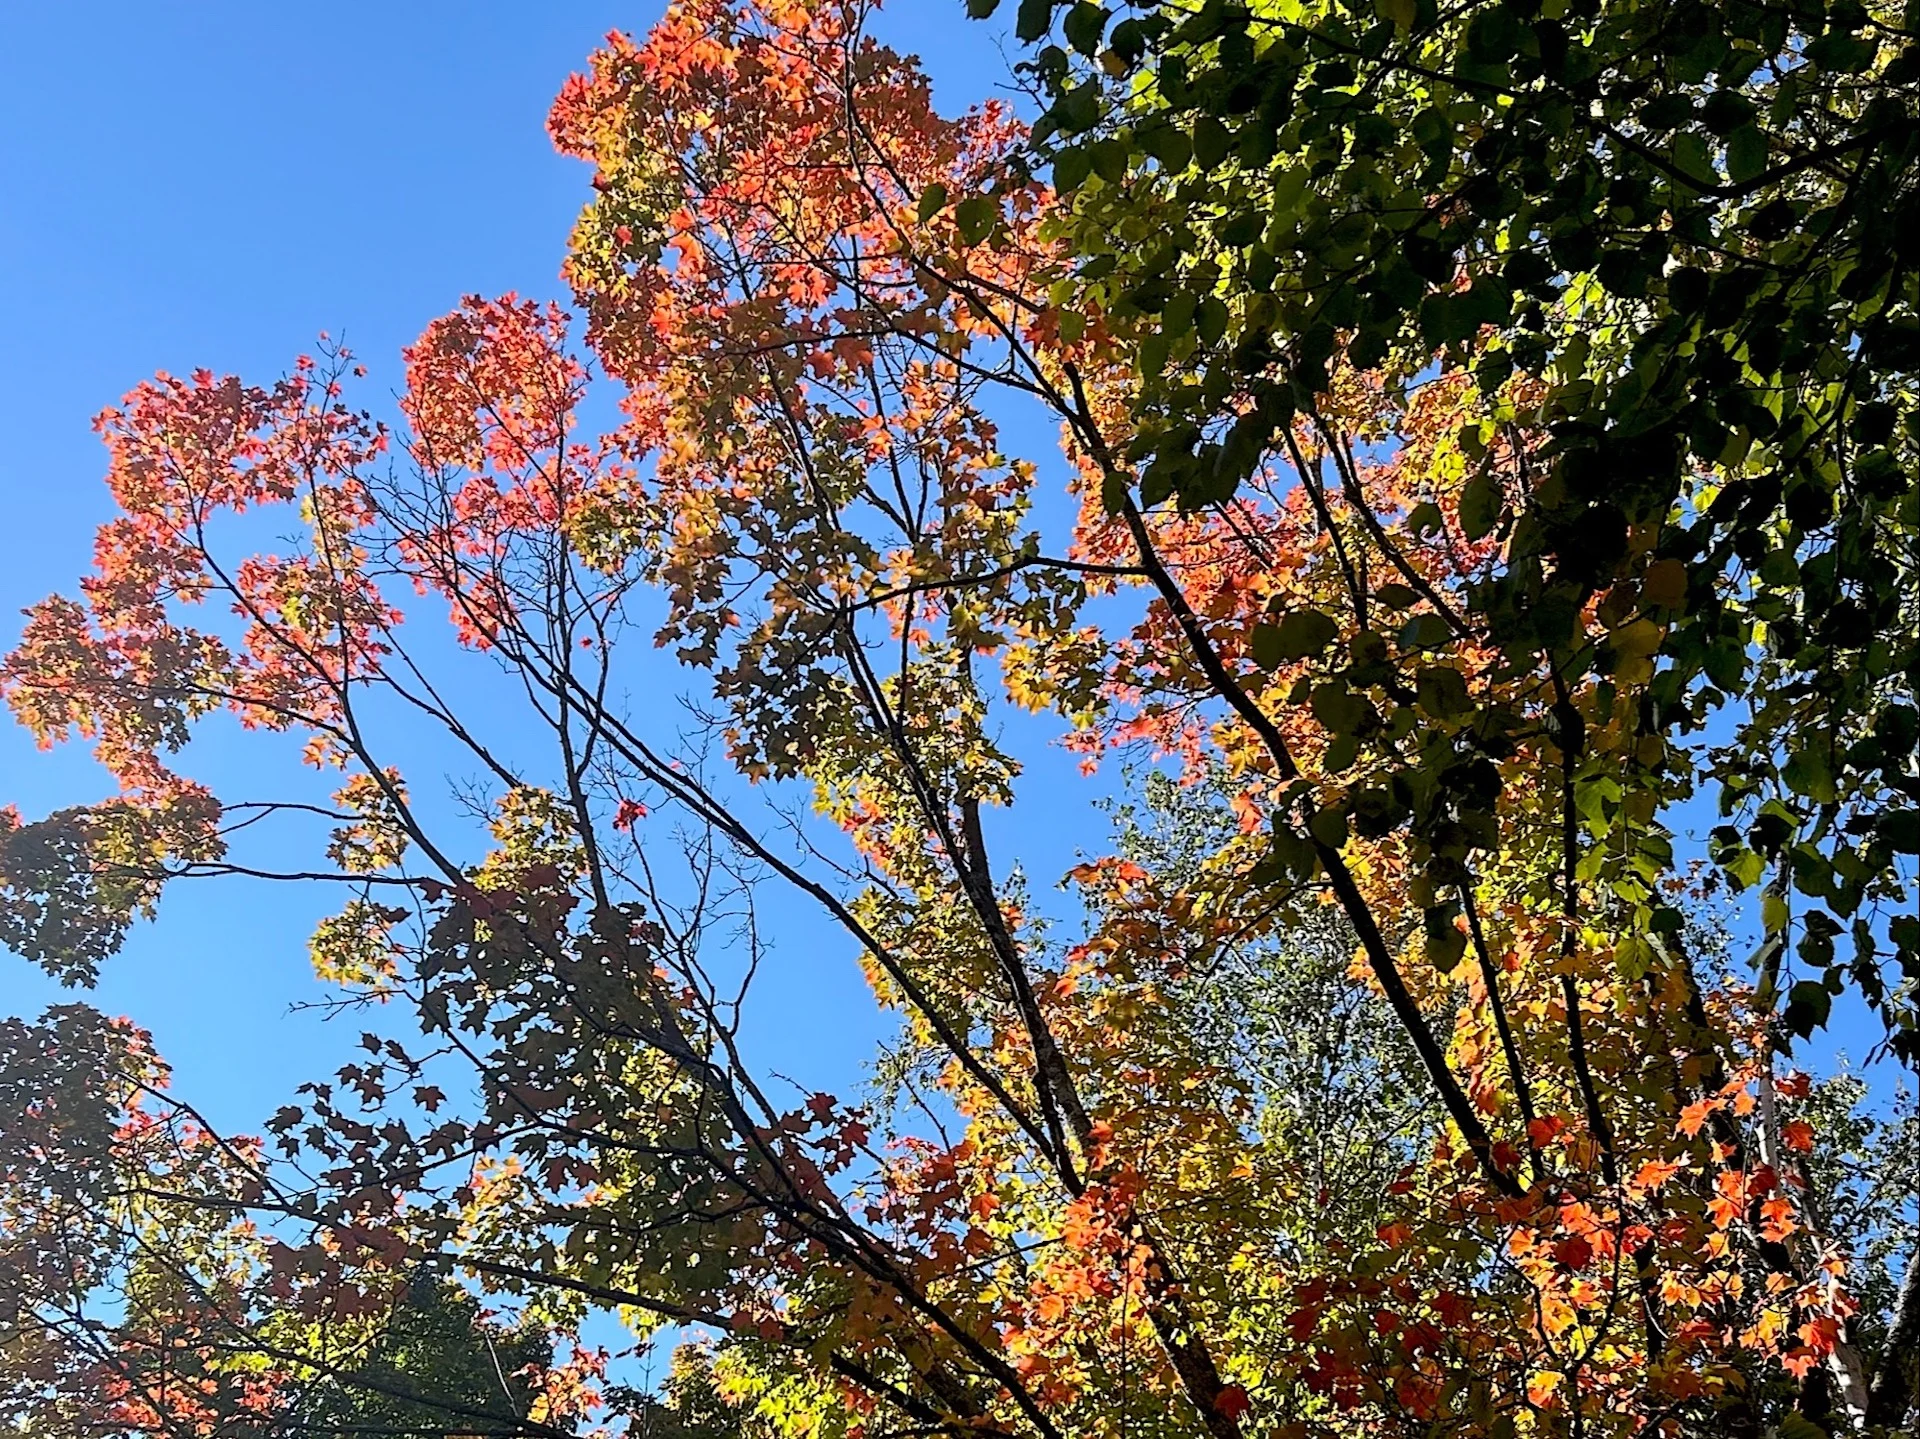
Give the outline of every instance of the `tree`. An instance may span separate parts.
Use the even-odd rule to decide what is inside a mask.
[[[1770,906],[1772,933],[1797,946],[1805,977],[1786,995],[1785,1024],[1802,1036],[1826,1023],[1831,994],[1850,986],[1882,1012],[1897,1052],[1920,1059],[1911,983],[1920,970],[1920,928],[1874,911],[1910,882],[1920,839],[1914,688],[1920,657],[1913,575],[1920,279],[1912,240],[1920,209],[1920,33],[1911,7],[1688,0],[1656,4],[1487,0],[1449,9],[1417,0],[1315,3],[1024,0],[1016,24],[1049,107],[1031,157],[1072,200],[1056,231],[1083,263],[1057,302],[1095,311],[1134,346],[1132,470],[1113,469],[1115,492],[1196,509],[1232,497],[1294,426],[1321,439],[1330,505],[1355,504],[1363,472],[1323,399],[1340,366],[1384,367],[1391,384],[1470,374],[1490,403],[1468,423],[1467,533],[1500,541],[1503,559],[1460,596],[1459,619],[1509,666],[1563,691],[1657,657],[1637,724],[1681,784],[1717,792],[1726,822],[1715,831],[1715,859],[1743,886],[1777,866],[1812,909]],[[1512,474],[1484,462],[1485,447],[1517,432],[1533,436]],[[1853,958],[1836,958],[1831,938],[1852,928]],[[1627,820],[1617,842],[1637,845],[1646,821]],[[1581,623],[1598,602],[1611,640]]]
[[[472,1295],[424,1273],[402,1282],[354,1283],[329,1249],[296,1276],[272,1269],[264,1236],[243,1218],[261,1158],[257,1143],[221,1139],[167,1092],[166,1073],[142,1032],[69,1004],[30,1024],[12,1020],[0,1029],[0,1091],[8,1101],[0,1143],[5,1308],[0,1310],[0,1415],[11,1429],[38,1434],[561,1435],[572,1428],[539,1421],[565,1415],[593,1365],[556,1363],[545,1332],[491,1323]]]
[[[724,1378],[717,1372],[713,1348],[695,1341],[677,1345],[672,1354],[669,1371],[658,1392],[630,1391],[614,1394],[614,1400],[632,1416],[629,1431],[640,1439],[737,1439],[738,1435],[771,1432],[724,1395]]]
[[[534,1410],[534,1381],[554,1370],[551,1341],[535,1328],[508,1329],[489,1323],[472,1294],[431,1276],[419,1276],[407,1287],[403,1298],[385,1316],[357,1363],[340,1375],[311,1385],[304,1394],[282,1406],[274,1421],[283,1431],[321,1434],[513,1435],[525,1432],[521,1424]]]
[[[1004,106],[941,117],[918,68],[862,33],[860,5],[684,0],[642,41],[615,36],[555,104],[554,138],[597,169],[567,264],[593,356],[623,397],[623,426],[595,440],[580,431],[592,371],[557,307],[473,298],[411,346],[398,433],[348,406],[355,362],[333,350],[267,389],[209,375],[149,382],[101,420],[118,505],[79,597],[39,606],[0,677],[14,710],[50,742],[83,734],[123,786],[108,803],[3,831],[9,941],[64,977],[85,979],[163,881],[238,872],[336,880],[350,898],[314,938],[314,961],[352,997],[407,1006],[419,1038],[366,1037],[367,1057],[310,1086],[186,1208],[255,1215],[260,1290],[279,1305],[388,1304],[411,1275],[456,1271],[562,1335],[595,1308],[710,1335],[712,1391],[746,1421],[798,1434],[1629,1434],[1858,1425],[1910,1362],[1897,1315],[1860,1316],[1846,1260],[1875,1237],[1821,1204],[1835,1182],[1770,1008],[1791,960],[1770,946],[1752,988],[1720,972],[1658,817],[1692,782],[1658,730],[1663,631],[1632,596],[1572,606],[1574,665],[1514,657],[1473,606],[1511,557],[1480,519],[1489,489],[1518,492],[1552,438],[1519,418],[1533,382],[1340,363],[1233,492],[1199,505],[1141,492],[1162,441],[1139,417],[1140,327],[1090,299],[1097,268]],[[739,1007],[765,953],[754,897],[783,885],[833,925],[902,1029],[876,1101],[782,1093],[742,1047]],[[1037,712],[1087,767],[1130,756],[1144,775],[1111,845],[1096,821],[1059,900],[1037,900],[1006,852],[1034,806],[1058,807],[1004,736]],[[218,716],[303,737],[334,798],[212,796],[174,768],[185,736]],[[724,775],[624,690],[632,645],[666,644],[707,684]],[[191,1352],[224,1376],[268,1357],[295,1374],[333,1363],[322,1332],[289,1333],[253,1306]],[[449,813],[392,751],[421,722],[483,783]],[[1062,427],[1066,502],[1002,444],[1001,413],[1022,404]],[[228,517],[273,504],[298,517],[297,548],[236,558]],[[251,849],[263,825],[318,825],[311,868],[282,869]],[[503,671],[520,707],[452,700]],[[810,797],[818,823],[778,810],[790,792]]]

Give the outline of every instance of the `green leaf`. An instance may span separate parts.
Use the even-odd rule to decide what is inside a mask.
[[[1139,61],[1145,53],[1148,43],[1144,29],[1138,19],[1128,18],[1115,27],[1108,41],[1110,51],[1118,57],[1121,62],[1129,66]]]
[[[1079,189],[1092,171],[1092,150],[1084,145],[1065,148],[1055,156],[1052,171],[1053,188],[1062,195],[1070,194]]]
[[[1289,216],[1295,212],[1305,194],[1310,177],[1309,167],[1303,163],[1289,168],[1274,179],[1271,194],[1271,204],[1272,212],[1276,218]]]
[[[1467,712],[1472,706],[1464,677],[1456,670],[1447,666],[1434,666],[1420,669],[1416,681],[1417,700],[1421,708],[1436,718],[1451,718]]]
[[[1492,533],[1500,520],[1504,496],[1499,480],[1490,467],[1482,467],[1463,489],[1459,501],[1459,517],[1462,529],[1468,539],[1477,542]]]
[[[1093,144],[1091,150],[1094,174],[1111,184],[1119,184],[1125,177],[1133,157],[1128,145],[1116,138],[1104,138]]]
[[[1202,298],[1195,312],[1195,327],[1199,339],[1209,346],[1217,344],[1223,337],[1230,321],[1230,314],[1224,302],[1214,295],[1208,295]]]
[[[1412,28],[1417,15],[1417,0],[1375,0],[1376,13],[1383,19],[1393,24],[1397,31],[1404,33]]]
[[[1389,651],[1386,641],[1378,633],[1364,629],[1353,636],[1349,645],[1352,667],[1356,673],[1363,670],[1384,670],[1389,661]],[[1369,679],[1369,683],[1377,682],[1377,679]]]
[[[1705,139],[1697,132],[1689,130],[1676,137],[1673,148],[1673,164],[1682,174],[1694,182],[1690,188],[1699,189],[1711,183],[1709,177],[1712,173]]]
[[[960,202],[955,211],[955,220],[962,242],[971,246],[979,243],[991,233],[999,218],[999,208],[991,198],[984,196],[972,196]]]
[[[1094,127],[1099,118],[1099,85],[1090,80],[1062,93],[1053,112],[1064,130],[1076,135]]]
[[[1904,808],[1881,814],[1876,825],[1877,832],[1895,853],[1912,855],[1920,854],[1920,809]]]
[[[1782,772],[1783,778],[1794,791],[1820,804],[1830,804],[1837,801],[1838,793],[1828,758],[1816,735],[1814,742],[1792,753]]]
[[[1401,610],[1412,606],[1418,599],[1418,593],[1406,585],[1395,582],[1382,585],[1375,590],[1374,597],[1377,602],[1390,609]]]
[[[1196,307],[1196,299],[1191,291],[1181,290],[1171,296],[1161,311],[1161,334],[1170,339],[1182,337],[1192,328]]]
[[[1510,320],[1512,308],[1512,290],[1497,274],[1483,273],[1474,280],[1464,300],[1466,321],[1470,324],[1469,335],[1483,325],[1502,326]]]
[[[1798,1412],[1790,1412],[1782,1418],[1775,1431],[1780,1439],[1830,1439],[1828,1432]]]
[[[1229,151],[1232,141],[1231,133],[1219,120],[1209,115],[1202,115],[1195,119],[1192,136],[1192,151],[1195,163],[1203,170],[1210,170],[1219,165]]]
[[[1317,610],[1299,608],[1284,615],[1277,626],[1262,626],[1256,632],[1256,659],[1259,659],[1258,634],[1264,629],[1270,637],[1268,644],[1273,661],[1260,660],[1264,667],[1272,668],[1281,663],[1319,656],[1338,634],[1338,627],[1332,619]]]
[[[1831,1012],[1832,996],[1823,983],[1816,980],[1803,980],[1794,984],[1790,991],[1783,1023],[1790,1032],[1804,1038],[1827,1023]]]
[[[1398,639],[1402,649],[1408,652],[1439,649],[1447,644],[1453,634],[1443,617],[1428,611],[1413,617],[1400,628]]]
[[[1764,928],[1769,934],[1783,932],[1790,922],[1790,912],[1785,898],[1770,889],[1762,898],[1762,915]]]
[[[1378,328],[1370,328],[1360,332],[1347,348],[1347,359],[1354,366],[1362,370],[1374,369],[1383,362],[1391,349],[1393,337],[1385,330]]]
[[[1021,0],[1017,13],[1015,31],[1017,38],[1024,42],[1033,42],[1045,36],[1051,26],[1054,5],[1053,0]]]
[[[1455,924],[1456,906],[1450,904],[1426,909],[1423,914],[1423,926],[1427,956],[1443,974],[1451,973],[1465,955],[1466,937]]]
[[[1284,871],[1296,878],[1304,880],[1312,877],[1319,865],[1318,853],[1309,839],[1295,831],[1276,816],[1273,829],[1273,853],[1276,861]]]
[[[1096,55],[1109,15],[1102,6],[1081,0],[1068,11],[1063,24],[1063,32],[1069,44],[1083,55],[1091,56]]]
[[[1168,124],[1154,126],[1144,131],[1140,138],[1141,148],[1169,172],[1178,172],[1186,169],[1192,157],[1192,147],[1186,132],[1176,125]]]
[[[1744,184],[1765,172],[1769,156],[1767,136],[1756,125],[1748,124],[1735,131],[1728,139],[1726,153],[1727,168],[1729,179],[1736,184]]]
[[[1348,836],[1348,823],[1344,809],[1336,805],[1329,805],[1316,813],[1309,822],[1309,830],[1314,838],[1331,849],[1339,849],[1346,843]]]
[[[1310,698],[1311,711],[1320,724],[1333,734],[1340,735],[1350,734],[1357,730],[1364,720],[1368,707],[1364,699],[1350,691],[1344,683],[1332,682],[1315,687]]]
[[[1255,663],[1263,669],[1272,670],[1285,661],[1285,657],[1281,651],[1279,627],[1260,623],[1254,627],[1250,637],[1250,647]]]
[[[1736,843],[1714,846],[1713,858],[1728,876],[1737,891],[1749,888],[1760,881],[1766,871],[1766,860],[1752,848]]]
[[[1615,962],[1623,978],[1633,982],[1641,981],[1654,967],[1658,959],[1658,951],[1644,938],[1634,935],[1628,935],[1615,947]]]
[[[1464,296],[1450,293],[1435,293],[1427,296],[1420,304],[1419,319],[1422,342],[1434,350],[1464,340],[1473,330]]]
[[[1877,47],[1876,41],[1869,37],[1856,36],[1840,30],[1835,30],[1821,37],[1805,48],[1806,58],[1816,65],[1831,72],[1844,74],[1857,73],[1868,68],[1873,61]]]
[[[917,208],[918,219],[923,223],[931,219],[945,208],[948,198],[947,186],[935,181],[923,190]]]
[[[1141,342],[1138,361],[1139,372],[1145,379],[1158,379],[1164,371],[1169,357],[1169,337],[1163,329],[1149,335]]]
[[[1445,527],[1444,514],[1438,505],[1431,501],[1424,501],[1415,507],[1407,516],[1406,524],[1414,534],[1423,536],[1443,532]]]

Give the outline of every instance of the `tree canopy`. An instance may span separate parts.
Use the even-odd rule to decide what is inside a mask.
[[[78,1005],[0,1030],[1,1277],[4,1414],[28,1433],[777,1433],[794,1439],[1857,1434],[1898,1430],[1920,1405],[1916,1132],[1896,1099],[1807,1052],[1840,995],[1866,1000],[1889,1064],[1917,1058],[1915,448],[1915,22],[1862,7],[1618,1],[1019,5],[1034,116],[1003,99],[945,114],[916,62],[878,43],[857,0],[677,0],[645,36],[612,35],[553,105],[551,137],[593,172],[565,265],[573,304],[471,296],[411,345],[393,422],[356,407],[360,362],[329,344],[276,380],[159,375],[99,417],[116,511],[76,592],[32,609],[0,690],[44,743],[88,741],[118,793],[37,819],[0,811],[0,944],[84,987],[169,884],[240,875],[331,887],[342,899],[309,946],[341,1009],[368,1014],[363,1056],[291,1094],[259,1140],[222,1135],[170,1089],[145,1037]],[[776,964],[858,964],[895,1031],[858,1093],[795,1092],[752,1049],[754,981]],[[192,735],[303,742],[281,790],[217,795],[193,775]],[[594,1326],[611,1314],[634,1340],[692,1334],[662,1395],[625,1383]],[[1025,835],[1068,821],[1080,856],[1064,873],[1032,873]],[[772,893],[820,922],[775,944],[761,916]],[[683,664],[696,705],[662,702],[652,650]],[[1059,449],[1015,454],[1037,417]]]
[[[1462,592],[1459,616],[1515,675],[1602,682],[1658,636],[1659,664],[1637,720],[1680,788],[1713,791],[1729,822],[1715,832],[1715,861],[1744,885],[1773,870],[1825,912],[1799,953],[1810,978],[1790,1003],[1789,1026],[1804,1034],[1825,1021],[1827,989],[1849,982],[1884,1009],[1901,1054],[1920,1055],[1912,1007],[1920,929],[1864,917],[1920,837],[1915,780],[1915,490],[1920,191],[1919,62],[1911,12],[1849,4],[1392,3],[1132,5],[1027,0],[1017,18],[1051,105],[1035,138],[1069,210],[1058,225],[1078,264],[1073,302],[1095,309],[1135,344],[1131,466],[1114,476],[1144,503],[1200,507],[1232,497],[1294,425],[1320,430],[1330,377],[1343,365],[1413,381],[1431,370],[1471,374],[1488,410],[1470,421],[1466,531],[1501,543],[1501,561]],[[1336,442],[1321,462],[1332,484],[1350,488],[1359,469]],[[1509,476],[1483,454],[1505,432],[1525,458]],[[1579,623],[1596,600],[1608,606],[1609,640]],[[1689,756],[1684,739],[1704,732],[1732,742]],[[1830,939],[1852,927],[1855,955],[1836,959]]]

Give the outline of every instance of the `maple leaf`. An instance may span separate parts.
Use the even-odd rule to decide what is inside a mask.
[[[1585,1268],[1593,1256],[1593,1246],[1584,1236],[1575,1235],[1555,1243],[1552,1248],[1556,1258],[1567,1268],[1576,1270]]]
[[[1677,1124],[1678,1132],[1689,1137],[1697,1135],[1706,1124],[1710,1116],[1719,1106],[1717,1102],[1712,1100],[1699,1100],[1686,1105]]]
[[[1649,1193],[1656,1192],[1685,1167],[1677,1161],[1647,1160],[1634,1174],[1633,1183],[1636,1188]]]
[[[1237,1384],[1229,1384],[1221,1387],[1213,1402],[1214,1410],[1229,1420],[1237,1421],[1251,1409],[1251,1400],[1245,1388]]]

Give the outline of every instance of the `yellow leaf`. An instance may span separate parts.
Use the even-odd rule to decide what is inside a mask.
[[[1679,560],[1668,557],[1649,566],[1642,581],[1642,597],[1648,605],[1666,609],[1680,609],[1683,605],[1687,594],[1688,574],[1685,564]]]
[[[1664,636],[1664,628],[1643,617],[1614,631],[1609,638],[1609,643],[1616,653],[1626,658],[1643,658],[1656,653]]]

